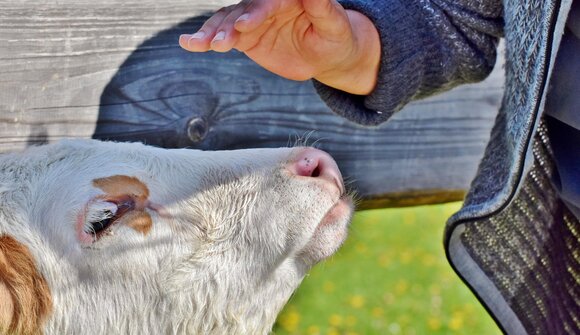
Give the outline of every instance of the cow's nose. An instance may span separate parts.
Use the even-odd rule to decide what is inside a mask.
[[[288,167],[289,171],[298,176],[306,177],[319,178],[335,184],[342,195],[344,192],[344,187],[342,177],[339,169],[334,159],[326,152],[313,148],[304,148],[296,154],[293,160],[289,163]]]

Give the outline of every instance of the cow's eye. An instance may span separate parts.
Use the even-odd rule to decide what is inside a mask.
[[[104,218],[98,221],[94,222],[89,222],[89,231],[86,233],[97,234],[103,231],[111,225],[113,221],[114,215],[115,214],[108,210],[103,212],[103,216]]]
[[[97,200],[89,206],[86,218],[86,223],[84,227],[84,232],[93,236],[95,240],[125,214],[135,208],[135,201],[131,198],[124,198],[122,199],[117,199],[110,201]]]
[[[117,214],[118,208],[116,204],[111,202],[99,202],[93,204],[89,209],[87,215],[87,221],[83,230],[87,233],[95,236],[104,231],[118,218]]]

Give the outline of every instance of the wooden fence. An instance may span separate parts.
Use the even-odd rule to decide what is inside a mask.
[[[142,141],[152,145],[210,150],[284,146],[306,136],[336,158],[346,178],[362,197],[361,208],[403,206],[460,200],[474,175],[501,99],[503,82],[502,59],[488,79],[482,83],[463,86],[441,95],[412,103],[385,125],[374,128],[361,127],[334,115],[317,96],[310,82],[292,82],[267,73],[238,52],[193,54],[180,49],[176,41],[181,33],[192,32],[203,22],[204,15],[231,1],[173,0],[169,2],[146,0],[135,1],[35,0],[14,1],[0,0],[0,153],[23,149],[30,145],[53,142],[63,138],[92,138],[122,141]]]

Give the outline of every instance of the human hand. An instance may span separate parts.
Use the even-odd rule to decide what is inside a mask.
[[[305,80],[313,78],[327,85],[350,93],[365,95],[371,92],[376,84],[381,50],[379,35],[372,22],[364,15],[356,11],[346,10],[334,0],[245,0],[237,4],[223,8],[207,20],[199,31],[192,35],[182,35],[179,40],[180,46],[188,51],[197,52],[213,51],[226,52],[233,48],[243,52],[250,58],[266,69],[283,77],[294,80]]]

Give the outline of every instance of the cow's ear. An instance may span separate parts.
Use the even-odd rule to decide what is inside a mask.
[[[28,249],[10,235],[0,235],[0,333],[15,334],[40,334],[43,323],[52,310],[52,301],[50,292],[46,281],[36,268],[34,260]]]

